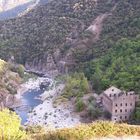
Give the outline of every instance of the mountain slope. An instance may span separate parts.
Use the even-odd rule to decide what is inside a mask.
[[[114,44],[112,49],[104,56],[103,56],[99,59],[94,60],[87,63],[83,65],[85,67],[83,68],[86,75],[91,82],[94,90],[96,90],[97,93],[101,93],[101,91],[106,89],[111,85],[113,85],[124,90],[131,91],[135,91],[135,92],[140,94],[140,86],[139,88],[140,82],[140,38],[137,38],[133,40],[127,39],[123,39],[119,40],[116,44]]]
[[[41,6],[34,9],[27,14],[19,18],[0,23],[0,40],[1,44],[0,51],[0,57],[6,59],[10,58],[12,54],[17,62],[25,64],[26,68],[36,71],[40,71],[55,74],[59,72],[64,72],[73,70],[74,66],[82,62],[90,61],[95,58],[99,57],[108,51],[108,49],[112,47],[112,44],[123,37],[128,37],[132,38],[140,34],[139,22],[140,16],[139,14],[140,10],[140,1],[134,0],[133,1],[129,0],[112,0],[108,1],[104,0],[100,0],[96,1],[92,0],[56,0],[50,2],[46,5]]]

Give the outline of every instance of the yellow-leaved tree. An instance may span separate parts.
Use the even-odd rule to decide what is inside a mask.
[[[6,109],[2,111],[0,111],[0,140],[23,140],[26,136],[26,135],[25,131],[21,129],[20,118],[15,114],[17,113],[13,112],[10,111]]]

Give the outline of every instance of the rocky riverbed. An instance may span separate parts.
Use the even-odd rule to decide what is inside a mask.
[[[70,104],[62,103],[58,105],[54,105],[54,102],[59,95],[61,94],[63,89],[65,85],[63,84],[56,84],[56,81],[46,78],[40,77],[36,79],[31,79],[27,82],[22,85],[22,92],[17,95],[18,96],[20,97],[22,101],[22,105],[17,109],[17,112],[24,121],[21,121],[26,125],[33,125],[50,126],[55,128],[59,128],[70,127],[74,126],[80,123],[80,116],[74,112],[73,106]],[[40,90],[40,84],[45,81],[49,81],[50,84],[49,84],[48,88],[43,91]],[[24,90],[24,95],[23,93]],[[27,105],[28,107],[25,106]],[[37,101],[37,105],[36,103]],[[25,107],[25,111],[24,109]]]

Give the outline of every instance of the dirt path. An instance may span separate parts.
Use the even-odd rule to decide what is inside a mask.
[[[93,22],[92,25],[89,26],[87,30],[88,31],[89,31],[94,35],[93,40],[94,42],[98,40],[99,40],[100,36],[102,30],[103,22],[109,15],[112,15],[109,13],[104,13],[106,14],[102,14],[97,17]]]
[[[90,31],[93,35],[93,40],[91,41],[96,42],[98,40],[99,40],[101,32],[102,32],[103,24],[104,20],[109,16],[111,16],[113,11],[116,9],[117,5],[116,3],[115,5],[108,14],[108,12],[107,12],[98,16],[93,22],[92,25],[89,26],[86,30],[86,31]]]

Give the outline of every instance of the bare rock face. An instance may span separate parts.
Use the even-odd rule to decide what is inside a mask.
[[[55,61],[52,55],[50,54],[46,55],[44,55],[42,59],[36,58],[32,61],[30,62],[27,61],[25,65],[26,69],[32,72],[46,74],[51,76],[55,76],[58,75],[59,71],[58,73],[57,64],[56,65]]]
[[[14,106],[14,104],[16,100],[15,96],[11,94],[8,94],[10,93],[6,90],[0,90],[0,108],[9,107],[10,108],[13,104]]]
[[[19,87],[21,82],[21,78],[20,78],[18,73],[14,72],[11,69],[12,67],[13,66],[8,63],[0,59],[0,108],[6,107],[10,107],[9,108],[15,103],[16,99],[15,100],[15,95],[17,92],[18,87]]]

